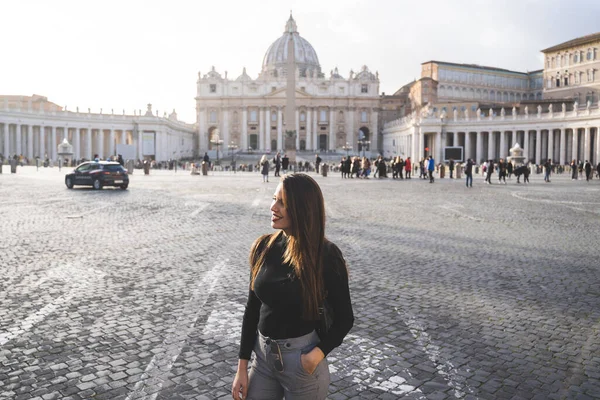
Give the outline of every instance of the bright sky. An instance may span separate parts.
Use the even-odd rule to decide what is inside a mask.
[[[2,1],[0,84],[0,94],[21,95],[39,94],[71,110],[86,110],[121,113],[124,108],[129,115],[136,109],[145,110],[147,102],[160,112],[176,110],[180,119],[190,123],[195,122],[195,96],[198,70],[205,74],[213,65],[222,75],[226,70],[230,79],[238,78],[244,66],[254,80],[260,70],[264,54],[271,43],[281,36],[291,9],[301,35],[314,46],[325,74],[337,66],[344,77],[366,64],[373,72],[379,71],[380,91],[391,94],[405,84],[420,76],[420,64],[431,59],[459,63],[473,63],[521,71],[542,69],[540,50],[571,39],[600,31],[600,0],[438,0],[416,1],[394,0],[233,0],[225,1],[185,0],[156,1],[152,0],[53,0]]]

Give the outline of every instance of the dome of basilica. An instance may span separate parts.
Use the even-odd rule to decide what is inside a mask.
[[[299,70],[300,76],[313,76],[315,77],[322,76],[319,61],[316,52],[311,44],[299,35],[295,21],[291,15],[287,22],[284,34],[274,42],[268,49],[263,59],[262,72],[267,73],[273,76],[285,75],[288,51],[288,43],[289,35],[291,35],[294,42],[296,64]]]

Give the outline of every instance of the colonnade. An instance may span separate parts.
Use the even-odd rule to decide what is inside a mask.
[[[588,160],[595,165],[600,161],[600,124],[596,127],[579,127],[539,129],[494,130],[442,132],[424,132],[424,148],[428,148],[437,160],[443,161],[443,147],[462,147],[464,151],[463,156],[465,160],[470,158],[479,163],[489,159],[496,160],[510,156],[509,149],[517,142],[522,147],[527,161],[537,164],[541,164],[549,159],[562,165],[569,164],[572,160],[581,161]]]
[[[57,160],[57,146],[66,138],[73,146],[73,159],[91,159],[96,153],[101,159],[114,155],[117,144],[135,144],[136,140],[132,130],[120,129],[87,128],[49,125],[37,125],[5,122],[1,124],[0,154],[9,157],[15,155],[22,155],[30,159],[37,157]]]

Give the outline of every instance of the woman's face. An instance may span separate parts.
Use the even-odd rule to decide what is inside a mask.
[[[270,210],[271,210],[271,225],[273,229],[278,229],[282,230],[287,234],[289,234],[291,229],[291,221],[286,208],[284,206],[282,198],[283,196],[283,184],[279,183],[274,194],[273,199]]]

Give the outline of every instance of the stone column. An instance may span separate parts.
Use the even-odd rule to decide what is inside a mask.
[[[300,110],[296,109],[295,114],[295,125],[296,135],[295,144],[296,150],[299,150],[300,146],[300,128],[299,115],[299,111]]]
[[[10,124],[8,123],[4,123],[4,155],[7,159],[11,154],[10,149],[10,142],[11,144],[10,137]]]
[[[318,109],[316,106],[313,111],[313,140],[313,150],[318,150],[319,148],[318,133],[319,135],[318,128]]]
[[[586,126],[584,133],[584,156],[582,157],[584,162],[587,160],[591,162],[592,161],[590,145],[591,145],[590,140],[590,128]]]
[[[242,131],[241,146],[241,150],[245,153],[248,149],[248,130],[247,132],[248,124],[248,109],[247,107],[243,107],[242,112]]]
[[[348,110],[347,121],[347,132],[346,136],[348,142],[354,151],[355,147],[355,134],[354,129],[355,129],[354,125],[355,117],[355,109],[353,108],[349,108]]]
[[[92,129],[87,127],[86,132],[86,144],[85,157],[89,160],[91,160],[93,155],[92,152]]]
[[[308,150],[312,148],[312,127],[311,123],[312,121],[312,117],[311,119],[312,113],[311,108],[307,108],[306,111],[306,150]]]
[[[541,153],[542,145],[541,147],[542,142],[541,137],[541,130],[537,128],[536,133],[536,141],[535,158],[535,162],[536,164],[540,164],[541,160]]]
[[[15,152],[18,156],[22,154],[22,125],[20,124],[15,124]]]
[[[265,141],[263,149],[267,150],[271,150],[271,119],[270,121],[271,115],[271,111],[270,107],[268,107],[264,110],[265,114],[265,121],[264,130],[265,128],[264,137]]]
[[[73,146],[73,153],[72,157],[77,160],[83,158],[84,154],[81,147],[81,137],[82,131],[85,129],[81,128],[75,128],[74,131],[73,138],[71,143]],[[84,157],[89,160],[92,157]],[[67,138],[68,136],[68,128],[66,128],[67,130]]]
[[[441,162],[442,162],[442,132],[440,131],[435,133],[435,153],[433,153],[436,165],[437,164]]]
[[[110,129],[109,138],[109,147],[108,152],[109,152],[108,156],[111,157],[114,155],[115,155],[115,133],[113,128]]]
[[[577,162],[579,162],[578,153],[578,147],[579,149],[578,142],[578,128],[574,128],[573,130],[572,128],[572,159],[573,159]]]
[[[476,134],[476,157],[475,164],[479,165],[481,161],[482,157],[482,132],[478,131]]]
[[[127,130],[122,130],[121,137],[121,144],[125,144],[126,146],[127,142]]]
[[[511,143],[509,143],[509,148],[512,148],[517,142],[517,131],[515,130],[512,131]]]
[[[104,159],[105,158],[104,149],[104,130],[102,129],[98,129],[98,154],[100,159]]]
[[[500,146],[499,157],[505,159],[506,157],[506,132],[504,131],[500,131]]]
[[[523,153],[525,157],[525,162],[529,162],[530,161],[529,148],[529,130],[525,129],[527,130],[524,130],[524,135],[523,148],[524,152]]]
[[[45,145],[45,127],[41,125],[40,124],[39,141],[40,139],[39,150],[39,156],[42,161],[45,160],[45,152],[46,154]]]
[[[330,108],[329,121],[329,135],[328,146],[328,150],[335,150],[335,110],[332,108]],[[371,149],[372,147],[368,148]]]
[[[488,132],[488,153],[486,159],[486,160],[493,159],[494,159],[495,155],[495,143],[494,138],[493,131],[489,131],[491,132]]]
[[[285,153],[285,145],[283,141],[283,114],[282,107],[278,107],[277,114],[277,149],[282,149]],[[299,130],[297,133],[299,137]]]
[[[54,127],[53,125],[51,128],[51,151],[49,156],[52,160],[56,160],[57,152],[56,130],[56,129],[55,125]]]
[[[566,151],[565,128],[561,128],[560,131],[560,146],[559,161],[561,165],[565,165],[566,159]]]
[[[222,135],[224,154],[230,142],[230,138],[229,109],[225,107],[222,110],[223,116],[222,121],[223,127],[222,131]]]
[[[371,114],[371,129],[372,133],[371,144],[370,150],[373,149],[378,153],[379,152],[378,141],[378,113],[377,109],[373,109],[373,110]],[[440,148],[440,155],[441,153],[441,146]],[[441,157],[439,159],[441,162]]]
[[[549,128],[548,133],[548,150],[547,159],[551,159],[553,163],[554,161],[554,130]]]
[[[470,152],[471,146],[470,132],[466,130],[465,135],[465,141],[463,158],[463,162],[465,162],[470,158],[471,158]]]
[[[258,111],[259,117],[259,133],[258,150],[264,150],[264,121],[264,110],[261,106]]]
[[[30,161],[32,160],[34,156],[33,151],[33,127],[30,125],[26,125],[27,143],[27,157]]]

